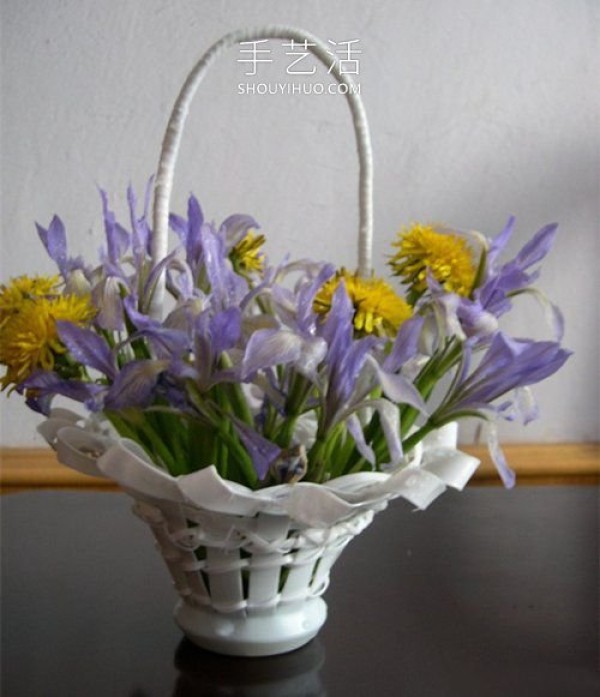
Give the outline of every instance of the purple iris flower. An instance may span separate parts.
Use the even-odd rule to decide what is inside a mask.
[[[186,287],[183,296],[191,297],[194,285],[199,285],[205,292],[210,293],[212,304],[215,309],[224,309],[231,306],[239,306],[248,290],[247,282],[236,273],[230,263],[224,235],[217,233],[213,225],[205,223],[201,209],[196,199],[192,195],[188,205],[188,220],[174,215],[169,216],[171,227],[176,231],[186,251],[186,264],[190,271],[189,280],[185,279]],[[152,277],[146,285],[145,295],[151,294],[150,282],[155,283],[155,278],[172,263],[177,252],[174,252],[152,271]]]
[[[239,306],[248,291],[248,286],[246,281],[234,271],[228,258],[224,238],[218,235],[212,228],[208,228],[202,236],[202,246],[205,268],[210,287],[210,292],[212,304],[215,309],[223,309],[233,306]]]
[[[122,259],[129,249],[131,245],[131,235],[121,224],[117,222],[115,214],[109,207],[107,194],[104,190],[100,189],[100,194],[102,202],[102,207],[107,246],[105,251],[101,252],[104,267],[107,275],[119,277],[126,279],[127,277],[121,266]]]
[[[322,381],[319,374],[321,365],[326,356],[328,348],[325,338],[319,335],[318,326],[319,317],[313,310],[314,298],[323,284],[335,271],[333,266],[313,263],[298,262],[291,267],[285,264],[278,267],[265,269],[263,282],[249,292],[242,304],[244,308],[248,307],[250,301],[262,294],[267,297],[273,312],[274,327],[259,329],[251,335],[247,345],[242,368],[242,374],[246,379],[258,370],[271,368],[276,365],[292,365],[295,370],[320,388]],[[287,275],[296,271],[302,271],[303,275],[292,290],[281,284]],[[284,379],[282,385],[289,387]]]
[[[392,349],[389,354],[385,359],[382,366],[385,371],[389,373],[396,373],[400,371],[403,365],[413,358],[418,352],[418,347],[421,334],[424,323],[424,318],[419,315],[415,314],[401,325],[393,344]]]
[[[343,280],[336,289],[332,297],[331,306],[324,322],[318,326],[319,335],[325,339],[329,348],[326,360],[327,366],[334,367],[340,363],[345,353],[351,344],[353,337],[353,321],[354,310]]]
[[[57,265],[62,275],[66,278],[67,270],[67,248],[66,233],[64,225],[61,219],[55,215],[52,219],[47,230],[36,223],[38,234],[50,257]]]
[[[531,270],[533,266],[542,261],[552,247],[557,231],[557,224],[551,224],[544,226],[524,245],[515,258],[502,265],[497,264],[498,258],[504,250],[512,235],[516,221],[512,216],[500,234],[493,240],[487,255],[487,268],[482,285],[474,291],[472,299],[460,298],[456,311],[457,316],[467,336],[478,336],[484,339],[494,334],[497,330],[497,318],[509,311],[512,306],[511,297],[520,293],[532,291],[531,287],[540,275],[539,269]],[[563,332],[563,320],[560,311],[548,301],[544,301],[553,326],[556,339],[561,340]],[[543,296],[539,293],[539,299],[544,300]]]
[[[241,313],[238,307],[231,307],[214,314],[209,310],[202,311],[194,321],[194,366],[191,372],[190,367],[180,363],[181,377],[193,377],[196,381],[201,390],[206,390],[224,378],[225,374],[217,372],[217,362],[222,352],[232,348],[236,345],[241,335]]]
[[[276,461],[282,451],[281,448],[276,445],[262,436],[253,429],[238,420],[234,420],[234,426],[243,444],[250,456],[254,467],[260,480],[265,478],[271,465]]]
[[[57,321],[56,325],[61,340],[68,350],[73,358],[83,365],[99,371],[110,379],[115,379],[117,372],[116,363],[111,350],[103,338],[95,332],[67,321]]]
[[[187,264],[176,258],[176,255],[166,268],[166,281],[167,289],[176,297],[182,299],[187,300],[197,297],[201,294],[199,290],[195,288],[192,271]]]
[[[104,409],[121,409],[129,407],[148,407],[152,402],[154,397],[159,375],[168,368],[169,361],[144,359],[130,362],[122,367],[113,383],[109,388],[104,398]]]
[[[102,262],[100,279],[94,278],[95,284],[91,291],[93,303],[99,310],[94,322],[101,328],[111,331],[123,331],[125,327],[125,314],[122,297],[136,290],[131,285],[132,280],[123,267],[124,256],[130,248],[132,237],[128,231],[117,222],[114,212],[109,208],[108,197],[105,191],[100,189],[103,215],[106,238],[106,249],[99,251]],[[140,274],[142,268],[138,268],[136,273]],[[133,195],[130,190],[130,205]]]
[[[122,295],[128,294],[131,290],[126,280],[118,276],[109,276],[102,279],[92,290],[92,300],[95,307],[99,308],[99,311],[95,318],[95,323],[103,329],[114,331],[123,331],[125,328],[125,313]]]
[[[137,298],[133,295],[129,295],[124,300],[124,305],[128,316],[136,331],[129,336],[130,341],[143,337],[147,338],[157,358],[162,359],[172,359],[182,357],[191,350],[191,338],[187,332],[181,329],[166,327],[166,321],[162,323],[137,310]]]
[[[238,214],[228,217],[221,225],[217,231],[214,225],[205,222],[203,211],[197,199],[192,194],[188,200],[187,219],[171,213],[169,220],[171,227],[178,236],[185,251],[187,263],[191,270],[195,283],[199,283],[201,273],[206,270],[212,291],[217,293],[218,300],[232,303],[239,292],[243,292],[245,287],[241,279],[233,271],[226,262],[228,256],[233,246],[239,242],[251,228],[259,228],[258,223],[250,216]]]
[[[508,296],[531,285],[539,276],[539,270],[530,271],[531,267],[541,261],[550,250],[556,235],[558,226],[554,224],[547,225],[538,231],[530,241],[526,243],[514,259],[496,269],[496,260],[507,244],[514,228],[514,218],[510,218],[504,229],[492,244],[488,256],[488,270],[484,282],[475,294],[484,309],[498,316],[507,311],[510,307]]]
[[[355,340],[353,324],[354,309],[344,284],[340,283],[333,296],[330,309],[324,322],[317,326],[317,333],[328,343],[328,350],[324,360],[328,378],[324,401],[323,430],[329,429],[341,421],[345,422],[360,452],[369,460],[373,458],[369,445],[364,442],[360,425],[355,415],[363,409],[374,409],[378,412],[389,450],[392,465],[396,465],[402,456],[402,448],[399,436],[399,403],[409,404],[421,411],[425,411],[425,403],[416,389],[400,372],[402,365],[416,354],[418,339],[423,321],[419,318],[410,321],[400,331],[389,355],[380,362],[373,357],[383,348],[384,340],[371,335]],[[370,394],[379,385],[386,398],[371,399]]]
[[[453,412],[458,412],[466,410],[489,409],[492,402],[501,396],[517,388],[534,384],[548,377],[558,370],[570,356],[571,352],[562,348],[558,342],[513,339],[501,332],[497,332],[477,368],[467,378],[471,349],[469,344],[465,344],[465,353],[463,365],[455,389],[442,408],[442,412],[445,416]]]
[[[144,200],[144,206],[142,216],[138,218],[137,209],[137,200],[133,188],[130,184],[127,191],[127,198],[129,207],[131,227],[132,231],[131,238],[131,245],[136,269],[139,274],[151,252],[151,231],[148,222],[148,218],[154,178],[152,176],[147,183]]]
[[[465,341],[462,363],[455,379],[454,386],[436,414],[445,421],[461,415],[483,416],[491,411],[495,415],[510,419],[515,411],[521,414],[525,423],[535,418],[537,410],[529,394],[527,386],[534,384],[550,376],[562,366],[571,354],[556,342],[513,339],[498,331],[492,339],[490,345],[476,369],[468,376],[474,340]],[[515,480],[515,475],[508,465],[498,441],[497,428],[493,419],[488,422],[487,435],[489,452],[506,487],[513,487]],[[514,396],[494,407],[493,401],[514,390]]]
[[[294,304],[296,309],[296,319],[299,329],[304,332],[313,332],[316,322],[317,316],[313,309],[314,300],[318,292],[323,286],[335,273],[335,267],[331,264],[323,264],[313,278],[302,284],[297,293]]]
[[[186,255],[186,260],[195,277],[202,266],[203,256],[201,237],[204,231],[204,216],[200,204],[192,194],[188,200],[187,220],[180,216],[174,214],[170,214],[169,221],[172,228],[178,236],[185,251]]]
[[[53,397],[60,395],[82,403],[91,411],[99,411],[105,409],[120,409],[130,407],[147,407],[154,401],[159,377],[169,366],[169,360],[153,360],[147,359],[128,362],[117,372],[111,385],[104,385],[93,382],[61,378],[57,373],[49,371],[38,371],[19,385],[19,392],[26,391],[28,404],[32,409],[48,415]],[[79,348],[79,357],[84,358],[91,367],[99,368],[106,356],[101,360],[102,351],[98,351],[89,338],[80,336],[86,345]],[[61,323],[61,337],[67,337],[70,344],[76,337],[66,329],[66,323]],[[107,365],[105,369],[113,370]]]
[[[106,387],[95,383],[69,379],[64,379],[54,372],[38,370],[19,385],[18,390],[21,393],[25,392],[27,405],[34,410],[45,415],[49,415],[52,400],[57,394],[84,404],[92,412],[101,410],[101,395],[106,391]]]
[[[329,348],[325,361],[328,368],[329,377],[324,407],[323,429],[329,429],[340,420],[345,421],[360,451],[370,456],[369,448],[359,433],[360,427],[354,416],[356,412],[368,407],[375,408],[379,414],[393,464],[397,463],[402,454],[402,449],[399,434],[399,414],[396,405],[384,399],[365,399],[378,382],[386,390],[385,380],[381,380],[381,370],[369,375],[364,372],[368,370],[368,360],[372,351],[381,342],[377,337],[369,336],[357,340],[353,339],[353,318],[354,310],[344,284],[340,283],[333,296],[330,310],[321,330],[323,336],[328,342]],[[388,376],[393,380],[395,376]]]
[[[61,219],[55,215],[52,219],[47,229],[36,223],[36,228],[39,236],[50,258],[56,263],[63,278],[67,281],[72,272],[78,270],[85,271],[85,276],[89,275],[89,271],[85,270],[85,266],[81,257],[74,258],[68,256],[66,233],[64,225]]]
[[[328,348],[325,363],[328,369],[329,377],[326,399],[326,411],[325,426],[328,427],[334,423],[337,416],[347,405],[348,400],[353,391],[357,378],[366,359],[367,354],[377,341],[374,337],[369,336],[357,341],[353,341],[353,323],[354,309],[344,283],[340,282],[333,295],[330,309],[325,320],[318,329],[320,335],[327,342]]]
[[[299,372],[312,380],[316,380],[316,369],[326,355],[327,346],[322,338],[305,336],[285,328],[258,329],[251,336],[247,344],[241,370],[241,379],[245,381],[251,379],[258,371],[278,365],[284,365],[293,364]]]

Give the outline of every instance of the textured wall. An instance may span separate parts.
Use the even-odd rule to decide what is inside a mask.
[[[372,127],[376,172],[376,266],[383,272],[387,246],[401,224],[420,218],[496,234],[512,212],[518,217],[518,233],[512,251],[544,223],[558,220],[562,231],[542,278],[542,285],[568,317],[565,344],[576,352],[564,370],[536,390],[543,418],[525,429],[505,427],[505,440],[589,440],[598,438],[598,166],[599,160],[598,97],[600,6],[591,0],[510,0],[500,3],[483,0],[276,2],[122,0],[118,3],[87,0],[2,0],[2,276],[53,270],[36,236],[32,221],[47,223],[56,211],[66,223],[73,252],[91,254],[101,245],[101,222],[96,183],[112,191],[115,208],[123,212],[123,193],[130,180],[140,189],[156,166],[159,145],[171,104],[188,69],[207,46],[228,31],[243,26],[275,22],[295,24],[334,41],[361,40],[360,85]],[[352,266],[355,258],[356,202],[356,161],[347,107],[340,96],[256,96],[238,94],[237,84],[247,80],[235,49],[207,79],[193,108],[176,179],[175,209],[181,211],[190,189],[198,195],[208,216],[218,220],[233,212],[251,212],[263,225],[271,258],[277,260],[287,250]],[[41,443],[33,431],[38,419],[15,398],[1,397],[3,446]],[[524,300],[519,318],[508,326],[514,333],[546,332],[536,306]],[[270,82],[287,81],[282,53],[262,74]]]

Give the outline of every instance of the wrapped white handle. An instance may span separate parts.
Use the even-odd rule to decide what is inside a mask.
[[[287,39],[300,42],[326,65],[330,67],[333,59],[326,43],[304,30],[286,26],[274,25],[254,29],[237,31],[226,35],[210,47],[193,68],[186,80],[173,107],[164,138],[156,177],[154,198],[152,252],[153,263],[156,264],[167,255],[170,201],[175,167],[183,130],[191,102],[200,83],[211,65],[221,53],[237,43],[265,39]],[[359,158],[359,209],[358,266],[359,273],[364,276],[369,275],[371,271],[372,231],[373,227],[373,170],[370,134],[363,104],[351,78],[341,70],[340,63],[335,59],[330,71],[340,83],[348,86],[345,93],[351,110]],[[161,316],[164,297],[164,273],[153,295],[150,311],[153,316]]]

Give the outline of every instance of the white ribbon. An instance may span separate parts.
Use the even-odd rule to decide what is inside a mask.
[[[84,474],[107,477],[116,482],[133,497],[188,505],[215,512],[252,517],[258,513],[285,514],[302,525],[328,528],[361,512],[385,508],[389,500],[401,497],[423,511],[448,487],[462,490],[479,464],[479,460],[456,449],[457,426],[451,423],[426,437],[416,451],[409,465],[392,473],[364,472],[343,476],[322,484],[303,482],[275,486],[256,491],[222,478],[214,465],[176,478],[156,466],[138,444],[128,439],[112,437],[101,431],[95,422],[82,423],[80,416],[62,409],[52,411],[50,417],[38,429],[57,453],[58,459],[64,464]]]

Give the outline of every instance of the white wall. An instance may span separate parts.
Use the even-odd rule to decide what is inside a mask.
[[[536,441],[589,440],[598,439],[598,101],[600,5],[592,0],[412,0],[279,2],[128,0],[101,3],[96,0],[2,0],[2,279],[28,272],[49,272],[53,268],[37,238],[33,222],[47,223],[56,211],[66,222],[73,251],[93,255],[101,241],[101,221],[96,182],[120,197],[116,209],[123,212],[123,194],[130,179],[140,190],[155,167],[161,138],[171,104],[188,69],[209,44],[234,28],[275,22],[300,25],[328,40],[361,39],[360,82],[372,129],[376,171],[376,263],[382,272],[389,243],[400,225],[414,220],[433,220],[495,234],[512,212],[518,217],[518,236],[512,251],[544,223],[558,220],[562,231],[542,278],[543,286],[568,317],[565,344],[576,352],[564,370],[536,390],[543,418],[526,429],[508,426],[503,439]],[[209,217],[219,219],[233,212],[251,212],[263,225],[273,260],[288,250],[353,266],[356,223],[356,161],[347,107],[340,96],[274,97],[237,95],[237,83],[247,80],[234,48],[203,84],[190,119],[176,181],[175,209],[181,211],[190,189],[198,195]],[[27,411],[16,395],[8,401],[2,394],[2,445],[40,444],[33,431],[39,417]],[[521,318],[510,325],[517,334],[539,326],[536,307],[523,303]],[[269,80],[286,81],[284,56],[265,73]]]

